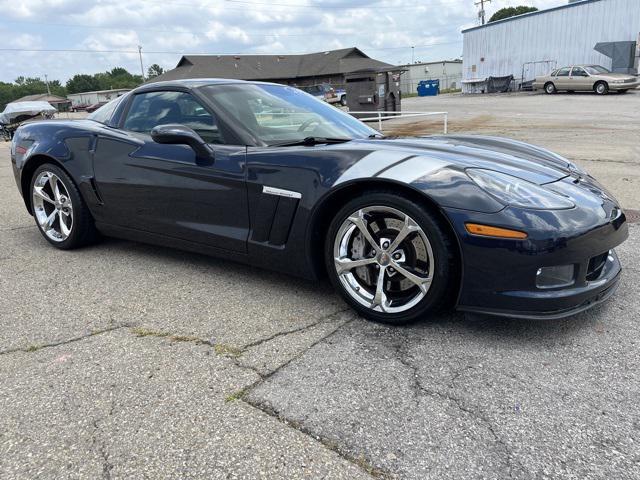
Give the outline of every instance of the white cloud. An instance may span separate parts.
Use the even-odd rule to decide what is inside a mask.
[[[416,46],[415,59],[434,60],[459,56],[462,50],[460,28],[477,23],[477,11],[471,0],[290,0],[248,0],[244,3],[238,0],[105,0],[99,1],[73,0],[0,0],[0,39],[4,45],[25,49],[71,49],[120,50],[133,53],[0,52],[0,81],[10,81],[20,75],[35,76],[48,73],[49,77],[65,80],[76,73],[92,73],[122,66],[136,73],[140,70],[136,46],[142,45],[145,65],[158,63],[165,68],[173,68],[182,53],[297,53],[356,46],[375,58],[392,63],[407,63],[411,58],[410,44]],[[503,7],[526,3],[542,8],[563,4],[567,0],[494,0],[487,8],[488,15]],[[307,6],[297,8],[286,4]]]

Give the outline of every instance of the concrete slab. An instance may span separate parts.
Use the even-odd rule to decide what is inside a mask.
[[[324,478],[361,479],[370,477],[361,468],[347,461],[312,438],[288,426],[243,402],[229,399],[242,390],[260,379],[256,374],[215,353],[212,347],[191,342],[136,336],[126,328],[36,351],[0,355],[0,477],[8,479],[33,478],[105,478],[109,479],[162,478],[283,478]]]
[[[363,455],[374,466],[408,479],[513,478],[523,479],[616,478],[640,478],[640,407],[637,401],[640,394],[639,316],[640,308],[636,293],[640,278],[640,226],[633,227],[631,240],[619,249],[623,263],[628,266],[619,291],[610,302],[567,320],[536,322],[450,314],[409,328],[390,328],[359,322],[350,323],[256,387],[247,397],[250,403],[301,426],[306,431],[335,443],[352,455]]]

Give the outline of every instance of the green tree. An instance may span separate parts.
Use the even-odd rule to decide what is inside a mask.
[[[113,77],[125,76],[129,76],[131,75],[125,68],[121,67],[114,67],[108,74],[112,76]]]
[[[164,73],[164,69],[160,66],[157,64],[152,64],[148,69],[147,73],[147,77],[150,79],[154,78]]]
[[[39,94],[47,94],[47,85],[41,78],[35,77],[28,77],[20,76],[12,83],[0,82],[0,111],[2,111],[7,104],[28,95]],[[53,80],[49,82],[49,88],[52,94],[65,97],[67,93],[65,88],[59,80]]]
[[[100,90],[101,88],[99,81],[94,76],[85,74],[76,74],[70,79],[66,83],[66,88],[69,93],[78,93],[91,91]]]
[[[506,7],[499,10],[494,13],[489,20],[489,23],[500,20],[527,13],[538,11],[537,7],[521,6],[515,7]]]

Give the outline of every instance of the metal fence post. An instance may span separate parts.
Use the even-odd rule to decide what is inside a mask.
[[[381,112],[378,112],[378,122],[379,130],[381,133],[382,129],[382,116]]]

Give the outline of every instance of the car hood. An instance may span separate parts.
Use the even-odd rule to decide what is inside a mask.
[[[636,76],[631,74],[621,73],[605,73],[597,75],[592,75],[592,76],[608,80],[636,80],[639,78]]]
[[[412,167],[417,175],[445,167],[472,168],[482,168],[499,171],[511,175],[539,184],[554,182],[575,172],[578,168],[566,159],[548,150],[521,142],[497,137],[456,135],[409,138],[358,140],[344,144],[344,148],[364,147],[372,150],[371,154],[363,156],[353,168],[361,175],[373,176],[397,163],[410,159]]]

